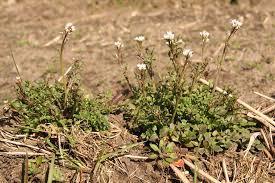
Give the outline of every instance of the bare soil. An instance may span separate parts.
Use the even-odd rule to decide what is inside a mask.
[[[178,0],[154,0],[150,1],[140,0],[129,0],[125,1],[115,0],[80,0],[76,1],[54,0],[7,0],[0,3],[0,105],[4,100],[14,98],[14,86],[16,71],[11,59],[10,50],[12,51],[23,79],[30,80],[37,80],[48,77],[49,73],[55,73],[59,70],[57,61],[60,40],[52,41],[60,35],[60,33],[67,22],[73,22],[78,30],[73,34],[65,51],[66,68],[72,63],[73,58],[79,58],[84,61],[83,74],[83,83],[87,92],[94,94],[111,90],[115,94],[122,88],[123,78],[114,58],[114,41],[120,39],[124,43],[125,59],[129,66],[129,70],[132,74],[138,61],[135,55],[135,46],[134,37],[141,34],[145,35],[146,39],[145,45],[155,48],[157,59],[154,65],[160,70],[170,65],[166,55],[167,50],[162,39],[163,33],[170,30],[182,36],[188,47],[194,50],[194,61],[198,61],[200,57],[200,42],[199,31],[206,30],[211,33],[211,40],[206,54],[213,58],[210,65],[208,79],[215,78],[217,51],[225,37],[226,32],[230,26],[229,22],[233,17],[243,20],[244,24],[231,42],[231,48],[223,68],[219,86],[223,87],[230,86],[236,90],[240,98],[257,108],[264,100],[252,93],[256,90],[269,96],[275,96],[275,63],[274,59],[275,37],[275,0],[242,0],[235,6],[224,0],[194,0],[190,1]],[[178,181],[158,170],[154,170],[153,165],[147,162],[131,161],[125,157],[120,163],[127,172],[120,171],[118,167],[112,169],[117,172],[109,174],[113,176],[110,182],[166,182],[169,178],[173,183]],[[20,182],[21,175],[22,159],[0,157],[0,182]],[[121,145],[134,137],[128,137],[126,141],[122,139],[115,145]],[[0,143],[0,150],[5,148],[6,144]],[[0,130],[6,129],[7,124],[2,124]],[[72,175],[68,172],[68,177]]]

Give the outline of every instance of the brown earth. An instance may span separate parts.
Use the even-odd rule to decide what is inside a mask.
[[[219,85],[233,87],[238,92],[240,97],[256,107],[263,100],[252,93],[258,91],[270,96],[275,95],[275,72],[274,52],[275,44],[275,0],[269,0],[255,1],[241,0],[238,5],[231,5],[228,1],[222,0],[193,0],[189,1],[179,0],[154,0],[150,1],[140,0],[129,0],[125,1],[115,0],[82,0],[76,1],[54,0],[9,0],[0,2],[0,105],[4,99],[9,99],[13,97],[13,89],[16,73],[10,54],[11,48],[23,79],[36,80],[43,78],[49,73],[55,73],[58,69],[57,59],[60,41],[52,42],[60,33],[67,22],[73,22],[78,30],[73,34],[65,51],[65,60],[67,68],[72,62],[73,58],[80,58],[84,61],[83,82],[88,92],[96,93],[108,90],[116,93],[121,86],[123,79],[114,58],[114,41],[121,39],[125,46],[125,60],[129,66],[131,74],[139,60],[135,59],[135,43],[133,39],[136,35],[143,34],[146,38],[145,46],[155,47],[157,59],[154,65],[160,69],[170,64],[166,56],[167,50],[162,39],[163,33],[170,30],[182,36],[187,45],[195,51],[194,57],[195,61],[200,59],[200,38],[198,33],[205,29],[211,33],[211,39],[207,53],[211,57],[215,58],[217,50],[220,46],[230,25],[229,23],[232,18],[242,19],[244,23],[232,41],[230,50],[226,61],[223,65],[222,74]],[[22,159],[13,159],[0,157],[0,182],[6,182],[1,180],[1,176],[5,177],[8,182],[18,182],[20,175]],[[154,180],[152,167],[149,166],[148,171],[152,172],[143,182],[166,181],[157,174]],[[210,65],[209,78],[214,78],[216,67],[213,62]],[[139,175],[148,173],[146,168],[139,168]],[[118,178],[112,182],[119,182],[121,178]],[[141,167],[147,166],[140,163]],[[140,165],[136,163],[132,167]],[[12,179],[7,177],[13,175]]]

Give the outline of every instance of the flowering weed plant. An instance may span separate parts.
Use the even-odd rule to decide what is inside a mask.
[[[155,73],[152,68],[152,64],[155,60],[154,53],[147,48],[143,48],[142,44],[143,39],[136,38],[139,50],[137,55],[140,63],[137,66],[136,78],[138,85],[131,84],[132,96],[126,101],[124,118],[129,121],[129,128],[143,139],[148,140],[153,151],[152,157],[157,158],[156,154],[163,156],[161,149],[165,149],[165,145],[172,142],[181,146],[189,148],[198,153],[207,155],[223,151],[233,146],[239,148],[244,148],[249,140],[250,134],[256,127],[256,123],[247,120],[241,113],[241,109],[236,103],[236,98],[228,96],[234,91],[227,90],[227,95],[213,92],[213,86],[207,86],[199,83],[198,80],[203,74],[208,64],[208,59],[205,55],[205,51],[211,35],[206,30],[200,33],[202,44],[201,62],[198,64],[192,64],[193,51],[185,46],[179,37],[170,31],[165,33],[163,37],[166,45],[168,46],[168,57],[173,67],[167,74],[160,79],[156,80]],[[228,46],[230,37],[240,28],[241,24],[232,20],[232,30],[225,42],[225,50],[219,58],[218,67],[218,74]],[[187,73],[187,67],[192,67],[191,79]],[[164,159],[171,160],[171,157],[165,155]]]
[[[72,128],[78,128],[84,130],[96,131],[107,130],[109,126],[107,115],[109,111],[108,107],[104,105],[100,98],[90,98],[85,96],[80,84],[79,70],[80,70],[80,60],[75,60],[71,67],[64,74],[63,52],[70,35],[75,29],[72,23],[67,23],[63,32],[63,38],[60,51],[60,78],[56,81],[53,82],[44,80],[36,82],[25,81],[20,78],[17,78],[16,86],[17,92],[17,98],[10,103],[10,107],[13,117],[22,123],[22,130],[29,133],[45,131],[53,131],[53,134],[57,133],[62,134],[66,137],[70,137]]]

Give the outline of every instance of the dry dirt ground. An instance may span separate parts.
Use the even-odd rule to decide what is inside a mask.
[[[275,0],[240,0],[239,4],[233,5],[224,0],[192,0],[188,1],[180,0],[154,0],[150,1],[140,0],[80,0],[76,1],[56,0],[1,0],[0,6],[0,104],[5,99],[13,98],[13,89],[16,73],[10,54],[11,48],[23,79],[36,80],[43,78],[49,73],[57,72],[58,67],[57,60],[60,40],[54,41],[58,36],[67,22],[73,22],[78,30],[73,34],[65,51],[65,60],[67,68],[72,62],[73,58],[80,58],[84,61],[83,74],[83,82],[88,92],[96,93],[109,90],[115,93],[120,89],[123,79],[114,58],[114,41],[120,39],[124,43],[125,59],[129,66],[130,72],[134,71],[137,60],[135,56],[135,43],[132,38],[142,33],[146,38],[145,46],[155,47],[157,61],[153,64],[159,68],[163,68],[170,64],[165,56],[167,49],[162,39],[163,33],[170,30],[182,36],[188,48],[193,48],[195,61],[200,59],[200,41],[199,32],[203,30],[210,31],[211,39],[207,53],[213,59],[209,69],[209,78],[213,78],[216,68],[214,63],[217,51],[230,27],[229,21],[234,17],[243,20],[244,24],[231,42],[231,47],[226,61],[223,65],[222,75],[219,86],[231,86],[238,92],[240,97],[256,107],[263,100],[253,94],[254,90],[270,96],[275,95],[275,63],[274,59],[275,37]],[[4,158],[0,167],[0,175],[9,175],[4,169],[12,167],[16,169],[16,160]],[[146,180],[154,183],[152,178]],[[13,182],[6,177],[8,181]]]

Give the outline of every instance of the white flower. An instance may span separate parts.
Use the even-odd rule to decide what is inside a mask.
[[[240,20],[234,19],[232,20],[231,21],[232,28],[236,29],[237,30],[242,26],[242,22],[238,21]]]
[[[167,32],[163,35],[163,36],[165,40],[173,40],[175,36],[173,32],[169,31]]]
[[[193,54],[193,51],[190,49],[187,49],[183,50],[183,55],[187,58],[191,58]]]
[[[189,175],[189,171],[185,170],[184,173],[185,175]]]
[[[114,44],[118,49],[122,48],[124,46],[120,41],[116,41]]]
[[[138,69],[141,70],[146,70],[146,65],[142,63],[143,64],[137,64]]]
[[[200,32],[200,36],[201,36],[203,41],[206,42],[210,41],[209,40],[209,34],[210,36],[209,32],[208,32],[204,30],[205,31]]]
[[[138,36],[133,39],[138,42],[143,42],[145,39],[146,38],[142,35]]]
[[[16,76],[15,80],[16,78],[15,82],[18,84],[21,83],[22,80],[20,76]]]
[[[65,26],[65,32],[69,34],[75,31],[76,28],[75,27],[72,23],[67,23]]]

